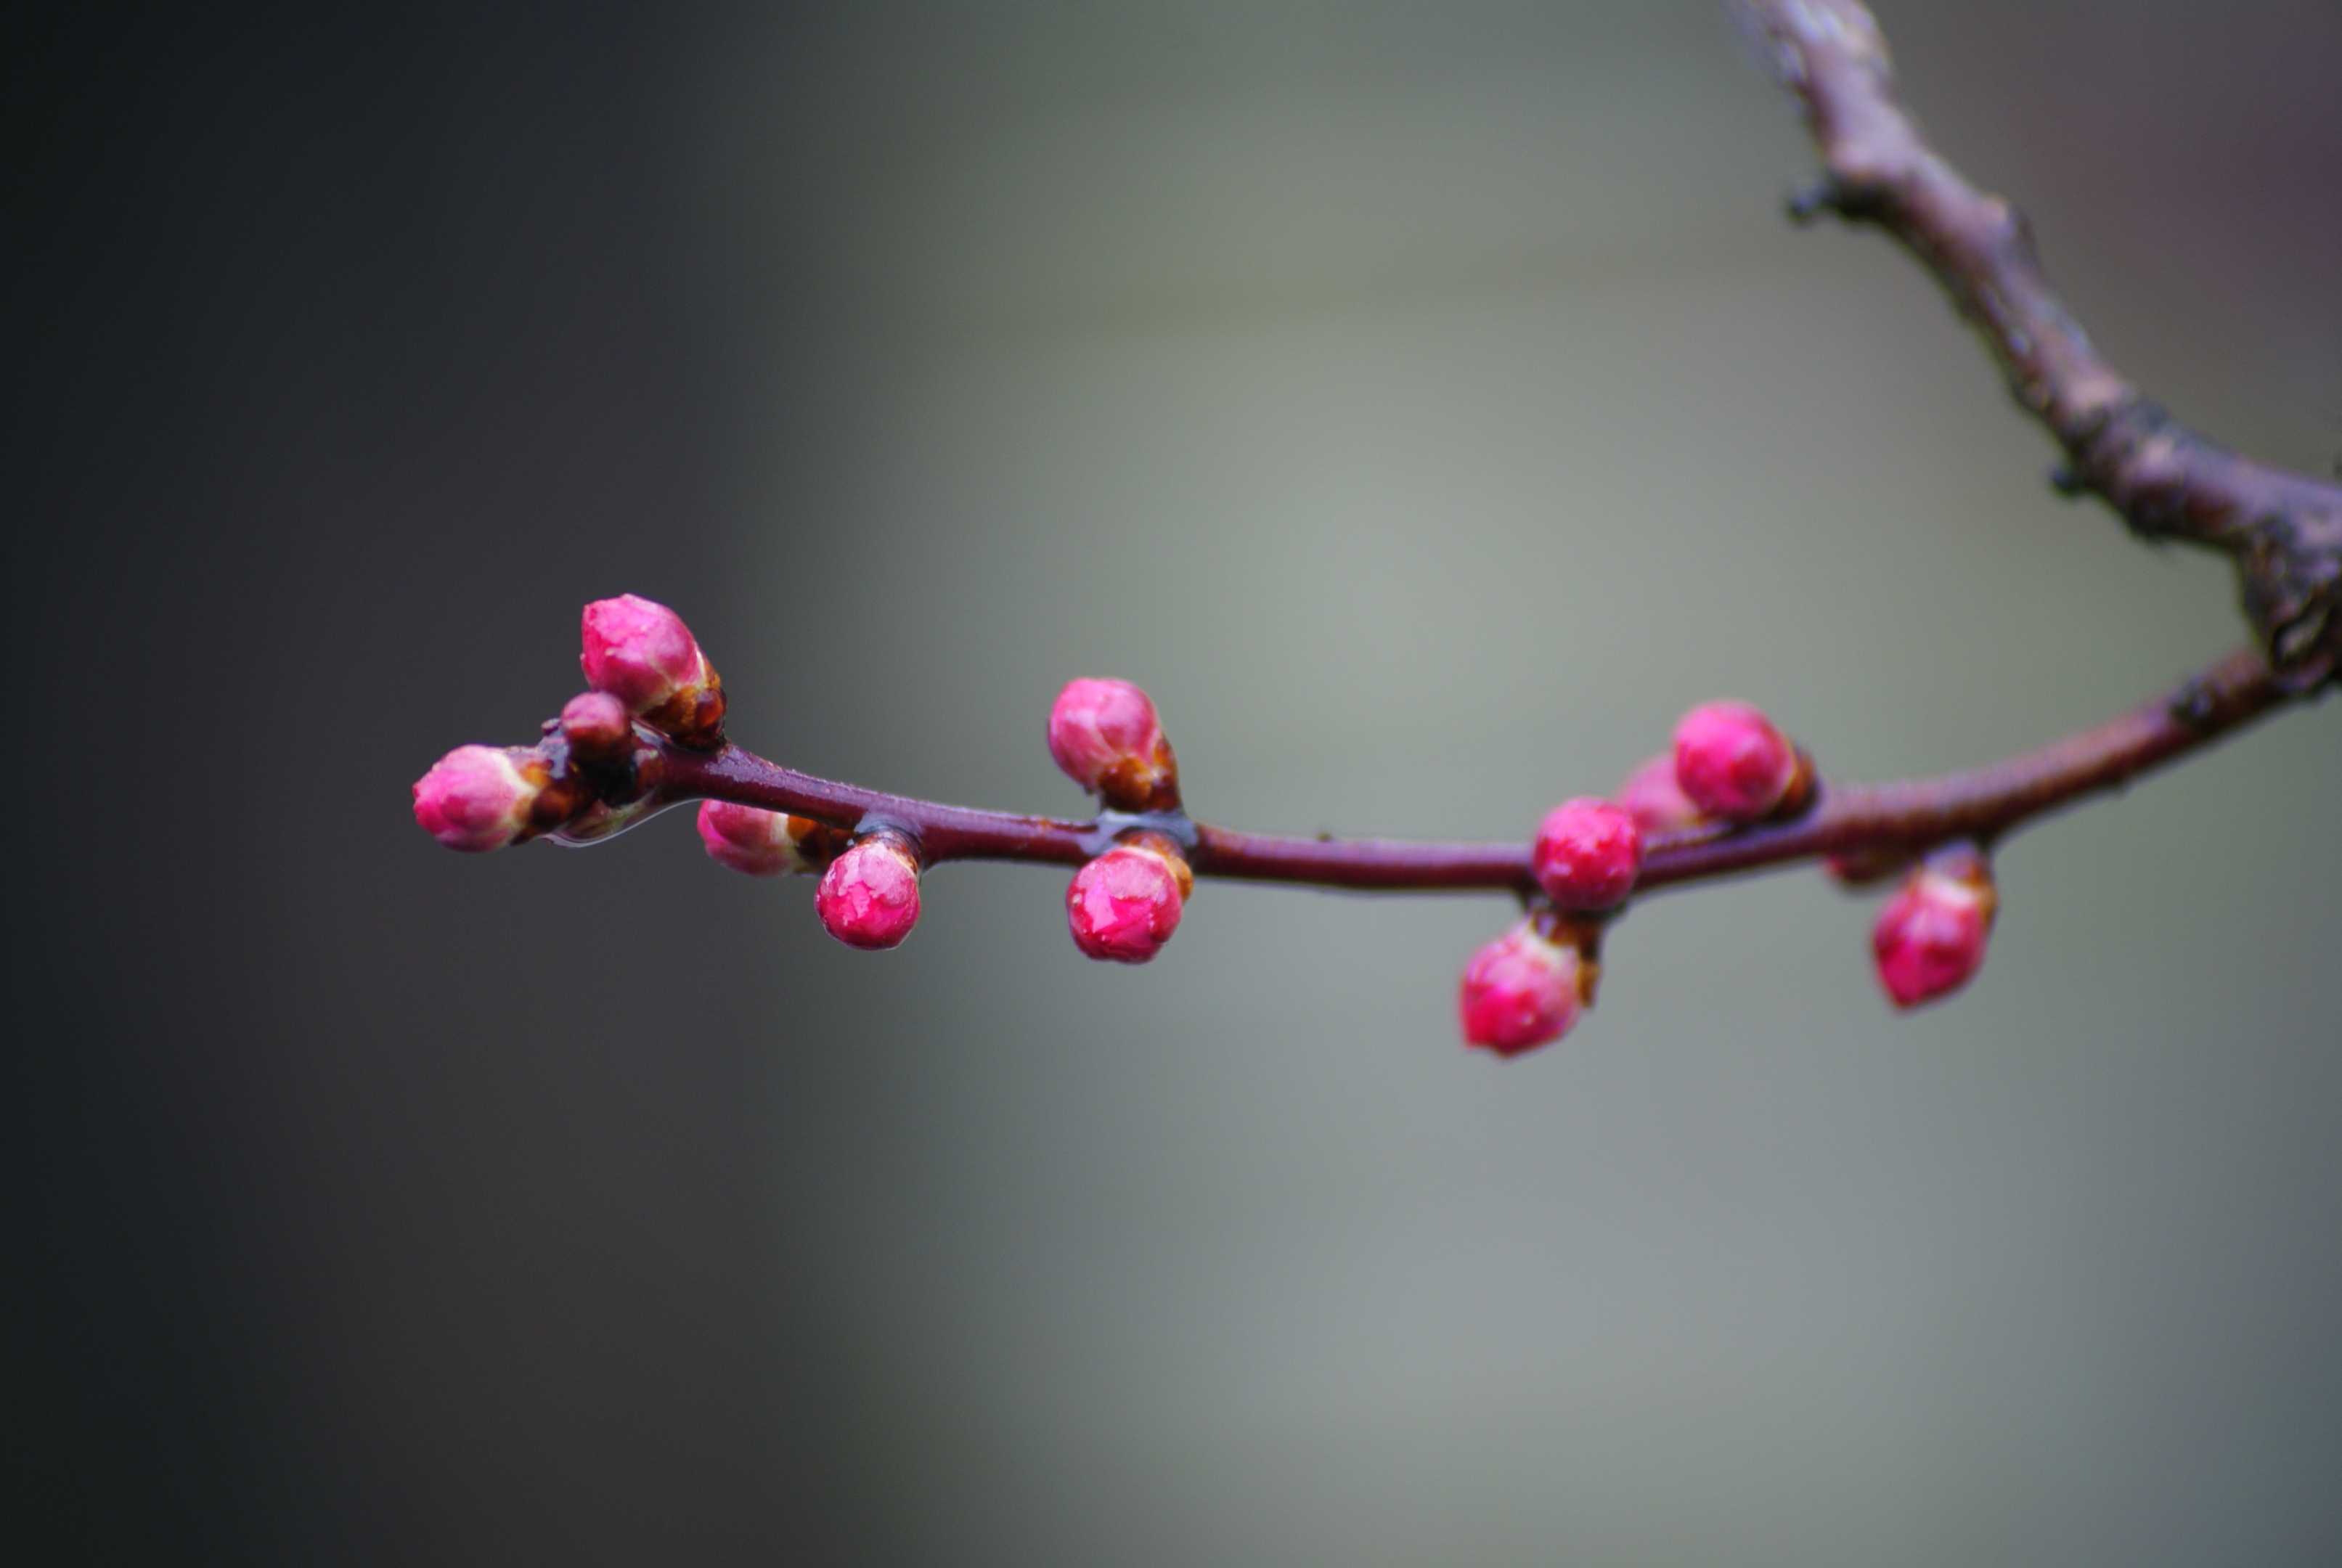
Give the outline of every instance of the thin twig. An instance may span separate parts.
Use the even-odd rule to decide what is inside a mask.
[[[2088,794],[2110,789],[2207,744],[2284,701],[2287,694],[2257,652],[2247,648],[2210,666],[2169,693],[2109,722],[2002,763],[1929,780],[1863,786],[1823,785],[1815,808],[1794,822],[1737,829],[1698,829],[1660,836],[1647,848],[1638,891],[1679,885],[1830,855],[1876,860],[1915,854],[1952,839],[1994,840],[2026,822]],[[663,744],[661,801],[714,798],[800,815],[852,832],[890,827],[912,837],[925,864],[973,859],[1080,865],[1126,832],[1143,828],[1167,833],[1186,845],[1196,875],[1364,891],[1536,891],[1528,844],[1290,837],[1241,833],[1191,822],[1180,814],[1105,814],[1085,823],[995,813],[881,794],[787,769],[731,744],[711,754]]]

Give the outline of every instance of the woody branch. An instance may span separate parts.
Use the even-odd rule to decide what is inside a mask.
[[[2244,611],[2284,688],[2304,693],[2342,674],[2342,487],[2249,460],[2189,431],[2139,392],[2101,355],[2048,285],[2026,217],[2003,198],[1977,190],[1930,146],[1896,95],[1887,46],[1873,15],[1856,0],[1727,0],[1730,8],[1760,40],[1778,80],[1798,101],[1825,164],[1823,176],[1790,203],[1800,221],[1827,213],[1878,228],[1912,254],[1936,278],[1997,360],[2017,401],[2044,425],[2064,452],[2052,483],[2067,495],[2097,494],[2142,539],[2177,541],[2226,552],[2237,564]]]
[[[606,838],[672,804],[699,800],[699,833],[711,857],[748,874],[819,873],[816,909],[831,934],[858,948],[894,947],[916,924],[921,874],[950,860],[986,859],[1076,866],[1066,905],[1075,944],[1092,958],[1146,963],[1169,942],[1199,875],[1369,892],[1488,890],[1518,895],[1526,917],[1466,964],[1457,1006],[1466,1042],[1510,1056],[1561,1035],[1593,1000],[1604,931],[1636,894],[1818,858],[1850,886],[1901,877],[1872,931],[1877,976],[1893,1003],[1907,1007],[1955,992],[1978,970],[1997,904],[1987,857],[1999,840],[2031,819],[2176,760],[2342,674],[2342,488],[2255,464],[2184,430],[2143,397],[2099,355],[2048,288],[2023,220],[2001,199],[1978,193],[1927,145],[1897,100],[1877,25],[1854,0],[1728,0],[1805,110],[1825,159],[1825,177],[1791,208],[1800,218],[1828,211],[1883,228],[1932,271],[1997,359],[2016,395],[2065,449],[2060,488],[2099,494],[2143,537],[2181,539],[2231,554],[2257,642],[2129,713],[2026,754],[1937,779],[1871,785],[1834,784],[1759,711],[1728,701],[1697,706],[1677,724],[1672,749],[1640,766],[1609,798],[1576,796],[1547,813],[1533,843],[1473,844],[1254,834],[1197,823],[1185,813],[1175,756],[1146,694],[1119,680],[1075,680],[1056,699],[1047,731],[1052,756],[1102,804],[1087,822],[1015,815],[893,795],[802,774],[729,744],[721,679],[675,612],[630,595],[586,607],[583,664],[589,685],[530,747],[459,747],[415,786],[417,820],[450,847],[484,851],[541,835],[573,845]]]

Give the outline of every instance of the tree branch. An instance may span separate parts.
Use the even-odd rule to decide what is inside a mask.
[[[2237,564],[2244,612],[2287,690],[2303,693],[2342,674],[2342,487],[2256,463],[2191,433],[2145,397],[2102,356],[2048,286],[2026,219],[2004,199],[1977,190],[1929,145],[1896,95],[1887,45],[1873,16],[1857,0],[1726,0],[1729,10],[1760,40],[1777,79],[1799,101],[1826,166],[1821,182],[1790,204],[1801,221],[1826,211],[1880,228],[1927,267],[1984,339],[2019,404],[2042,423],[2066,453],[2055,483],[2063,493],[2097,494],[2143,539],[2175,539],[2227,552]]]
[[[2128,780],[2209,743],[2287,699],[2285,686],[2257,651],[2243,650],[2207,668],[2166,694],[2109,722],[2009,760],[1935,779],[1864,786],[1821,785],[1813,809],[1793,822],[1744,828],[1707,827],[1655,837],[1645,854],[1637,894],[1829,855],[1881,865],[1897,864],[1953,839],[1988,843],[2035,817]],[[1530,845],[1294,837],[1242,833],[1194,823],[1182,813],[1106,814],[1083,824],[945,805],[835,783],[771,763],[733,744],[709,754],[658,739],[661,804],[707,797],[806,817],[853,834],[887,828],[909,836],[926,864],[971,859],[1082,865],[1131,830],[1162,831],[1186,847],[1196,875],[1362,891],[1536,891]]]

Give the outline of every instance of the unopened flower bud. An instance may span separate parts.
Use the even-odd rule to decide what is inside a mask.
[[[1591,797],[1577,797],[1558,805],[1543,819],[1533,850],[1533,869],[1537,881],[1558,908],[1582,912],[1609,910],[1622,903],[1632,890],[1639,872],[1642,850],[1640,831],[1631,813],[1616,804]]]
[[[1805,764],[1797,749],[1756,707],[1735,702],[1715,702],[1697,706],[1686,714],[1676,731],[1674,757],[1676,782],[1683,794],[1705,814],[1739,823],[1756,822],[1785,808],[1795,809],[1807,794]]]
[[[1556,941],[1526,919],[1473,954],[1463,972],[1458,996],[1458,1017],[1466,1045],[1488,1049],[1504,1057],[1515,1056],[1563,1035],[1574,1025],[1584,1000],[1585,963],[1576,946]]]
[[[696,824],[708,855],[723,864],[753,876],[812,874],[827,866],[846,846],[850,837],[842,831],[805,817],[727,802],[702,801]]]
[[[725,707],[721,681],[681,618],[668,607],[631,594],[586,604],[582,614],[582,665],[590,685],[618,699],[632,713],[684,745],[708,750],[722,741]]]
[[[1128,812],[1175,809],[1178,804],[1176,764],[1150,699],[1136,685],[1120,680],[1084,678],[1071,681],[1057,696],[1049,718],[1048,741],[1051,754],[1062,770],[1110,808]]]
[[[1158,834],[1146,834],[1116,845],[1083,866],[1068,886],[1066,904],[1069,929],[1079,949],[1091,958],[1135,964],[1148,962],[1164,948],[1179,924],[1186,899],[1193,890],[1193,874],[1178,846]]]
[[[1964,847],[1937,854],[1915,869],[1882,909],[1872,934],[1878,979],[1896,1007],[1907,1009],[1947,994],[1964,985],[1981,966],[1998,900],[1987,864],[1975,850]]]
[[[533,834],[535,810],[547,783],[545,764],[533,753],[468,744],[448,753],[412,786],[416,822],[445,846],[476,854],[503,847]]]
[[[901,944],[916,924],[920,913],[919,872],[916,857],[907,844],[892,833],[881,832],[856,840],[829,865],[816,890],[816,908],[827,932],[847,945],[866,950],[889,949]]]
[[[583,760],[597,762],[622,760],[632,749],[636,734],[626,705],[617,697],[607,692],[591,691],[574,697],[562,709],[558,724],[574,754]]]
[[[1637,766],[1620,785],[1616,797],[1618,804],[1626,810],[1646,837],[1688,828],[1702,820],[1700,811],[1676,784],[1675,757],[1671,752],[1652,756]]]

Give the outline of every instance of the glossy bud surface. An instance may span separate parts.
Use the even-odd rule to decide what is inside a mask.
[[[1078,948],[1090,958],[1128,964],[1147,963],[1163,949],[1179,924],[1194,878],[1175,847],[1144,840],[1118,844],[1083,866],[1070,884],[1066,896],[1068,927]]]
[[[886,950],[898,945],[915,926],[920,913],[919,870],[908,847],[889,834],[876,834],[855,842],[831,864],[822,878],[816,897],[816,911],[828,933],[848,945],[866,950]]]

